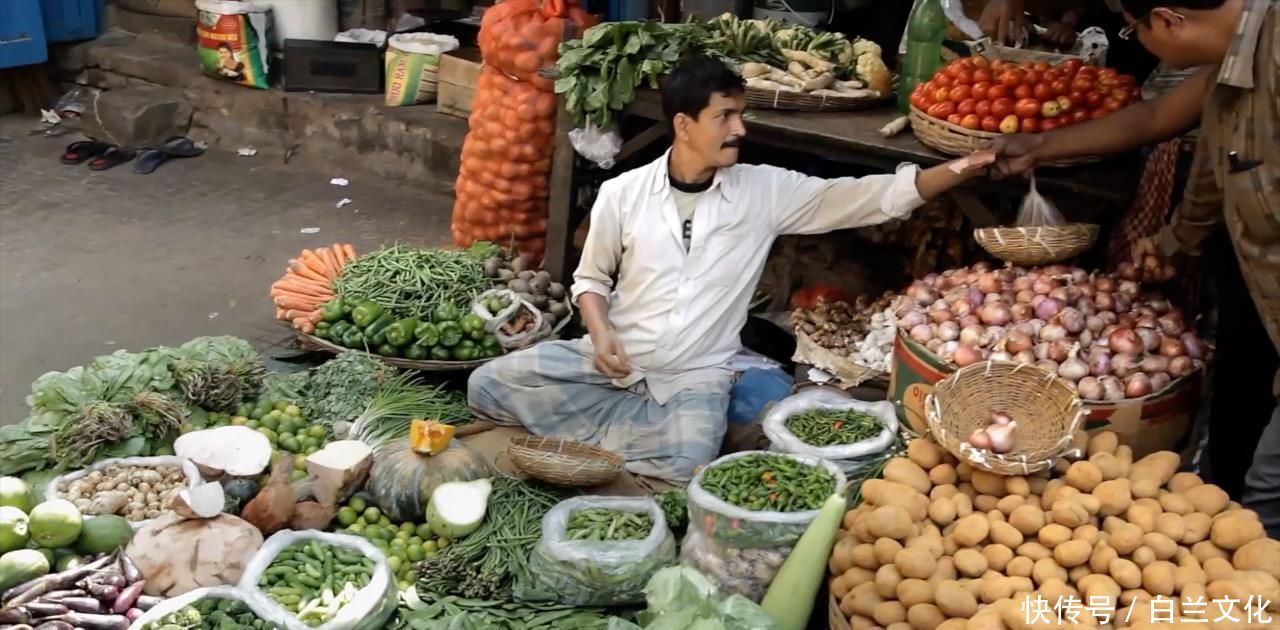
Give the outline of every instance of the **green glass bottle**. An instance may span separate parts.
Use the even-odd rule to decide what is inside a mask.
[[[909,20],[906,35],[906,51],[901,70],[898,103],[900,110],[904,113],[908,111],[910,94],[918,83],[928,81],[941,63],[941,50],[947,22],[940,0],[916,0]]]

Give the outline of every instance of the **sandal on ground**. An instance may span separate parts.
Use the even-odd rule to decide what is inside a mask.
[[[61,158],[61,163],[69,165],[77,165],[101,155],[114,145],[106,143],[90,140],[74,142],[67,146]]]
[[[114,146],[112,146],[105,151],[99,156],[89,162],[89,169],[96,171],[104,171],[134,159],[136,155],[135,151]]]

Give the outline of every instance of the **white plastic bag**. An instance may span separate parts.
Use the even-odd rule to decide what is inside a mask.
[[[508,322],[518,317],[522,309],[530,313],[533,319],[532,324],[519,333],[507,334],[500,327],[492,332],[504,350],[511,351],[525,348],[533,344],[551,334],[551,328],[548,322],[543,318],[540,310],[531,303],[523,300],[517,299],[516,303],[518,307],[508,320]]]
[[[175,597],[166,599],[152,607],[129,626],[129,630],[156,630],[159,626],[148,628],[148,624],[153,624],[168,615],[178,611],[189,605],[205,599],[225,599],[243,602],[259,619],[266,619],[267,603],[261,595],[230,586],[218,586],[196,589]]]
[[[521,306],[520,298],[516,292],[506,289],[491,289],[479,295],[472,303],[471,311],[485,321],[485,331],[492,333],[512,318],[519,310]],[[495,313],[488,306],[488,301],[496,296],[508,300],[508,305]]]
[[[567,133],[571,143],[577,153],[604,169],[611,169],[616,164],[614,159],[621,150],[623,143],[623,139],[619,132],[614,128],[603,130],[588,121],[585,127],[571,130]]]
[[[375,630],[383,627],[396,608],[398,597],[395,581],[384,554],[376,547],[361,537],[313,531],[282,530],[271,536],[262,546],[246,568],[239,583],[239,588],[263,599],[265,604],[263,619],[289,630]],[[277,555],[294,543],[313,540],[354,550],[372,560],[375,566],[369,584],[358,591],[353,598],[332,617],[319,626],[310,626],[298,620],[293,614],[266,595],[258,586],[259,580]]]
[[[1024,199],[1018,214],[1017,221],[1017,226],[1047,226],[1064,224],[1065,220],[1053,203],[1038,193],[1034,171],[1030,176],[1030,190]]]
[[[663,511],[652,498],[643,497],[579,496],[560,502],[543,517],[541,528],[542,536],[529,557],[530,574],[534,577],[537,590],[555,594],[561,603],[577,606],[610,606],[644,602],[644,587],[655,572],[676,562],[676,542],[667,524]],[[588,509],[605,509],[650,515],[653,525],[648,536],[641,540],[611,541],[570,540],[566,535],[568,521],[574,512]]]
[[[871,402],[856,400],[826,388],[811,388],[781,400],[770,409],[763,421],[763,430],[771,443],[770,450],[786,453],[818,457],[833,462],[847,473],[854,473],[869,461],[876,461],[883,452],[893,444],[899,425],[894,405],[889,401]],[[854,443],[828,446],[816,446],[806,443],[792,433],[786,426],[787,419],[799,413],[817,409],[854,410],[873,415],[881,421],[883,427],[880,433],[874,437]]]
[[[73,500],[59,492],[59,486],[64,482],[69,483],[80,479],[95,471],[102,470],[114,465],[151,467],[166,466],[179,466],[182,470],[187,488],[203,483],[200,474],[194,464],[188,460],[174,456],[137,456],[100,460],[85,468],[55,477],[47,485],[44,492],[45,500],[60,499]],[[154,519],[129,520],[131,526],[136,532]],[[168,506],[164,505],[161,509],[168,512]]]
[[[703,571],[726,594],[737,593],[759,602],[795,543],[818,514],[818,509],[796,512],[753,511],[730,504],[702,488],[701,483],[706,471],[720,464],[738,458],[763,453],[759,451],[745,451],[724,456],[714,461],[696,475],[688,487],[689,526],[680,550],[680,562]],[[782,453],[803,464],[822,466],[834,476],[832,492],[845,488],[846,476],[835,464],[814,456]]]
[[[337,33],[334,38],[334,42],[359,43],[372,44],[382,48],[386,43],[388,36],[387,31],[361,28],[357,28]]]

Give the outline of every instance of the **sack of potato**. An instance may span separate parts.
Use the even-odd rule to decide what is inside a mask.
[[[853,630],[875,627],[952,630],[1090,627],[1152,628],[1174,623],[1196,623],[1202,628],[1274,628],[1280,613],[1280,541],[1267,538],[1257,514],[1230,500],[1226,492],[1191,473],[1178,473],[1179,456],[1171,452],[1158,452],[1136,461],[1112,432],[1102,432],[1088,438],[1080,459],[1035,476],[1002,476],[969,467],[926,438],[911,440],[906,456],[889,460],[882,479],[867,480],[862,487],[863,503],[847,512],[829,563],[831,593]]]

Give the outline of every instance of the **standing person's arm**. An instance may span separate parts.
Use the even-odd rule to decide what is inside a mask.
[[[1193,127],[1198,121],[1217,68],[1202,68],[1170,91],[1150,101],[1141,101],[1096,120],[1041,134],[1015,134],[996,138],[992,147],[1000,158],[994,166],[996,175],[1009,175],[1022,173],[1041,163],[1088,155],[1103,155],[1121,152],[1171,138]]]
[[[622,247],[620,212],[613,189],[607,181],[601,188],[590,215],[590,225],[579,264],[574,274],[574,282],[571,292],[574,303],[578,306],[595,350],[594,365],[601,373],[614,378],[626,377],[631,371],[625,349],[608,317],[609,303],[613,285],[613,277],[621,263]]]

